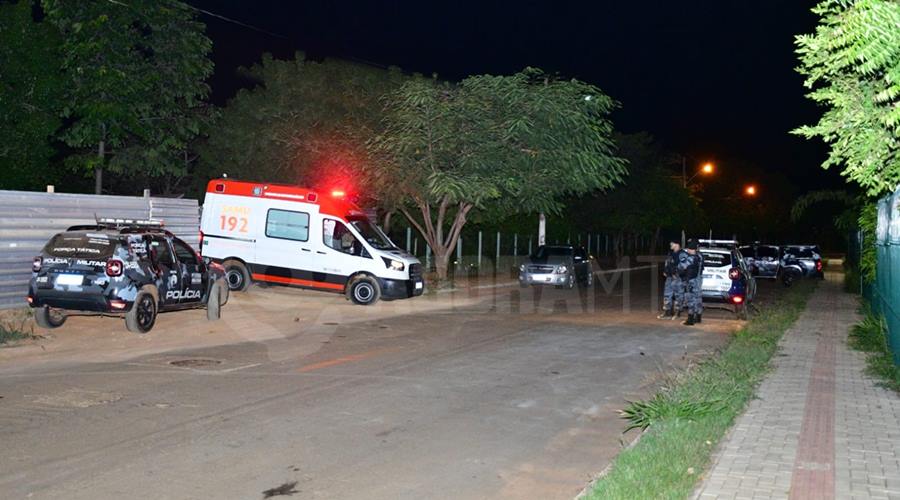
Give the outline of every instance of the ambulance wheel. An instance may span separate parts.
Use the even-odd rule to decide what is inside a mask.
[[[211,286],[207,301],[207,319],[210,321],[214,321],[220,319],[221,315],[221,307],[224,303],[223,294],[227,295],[228,291],[222,280],[218,280],[211,285]]]
[[[146,333],[150,331],[154,325],[157,314],[157,304],[156,299],[153,294],[145,290],[141,290],[138,294],[131,308],[125,315],[126,328],[133,333]]]
[[[381,293],[380,287],[377,281],[371,277],[363,275],[355,278],[350,282],[347,288],[347,296],[352,302],[358,305],[371,305],[379,300]]]
[[[225,277],[229,290],[240,292],[244,291],[249,287],[251,280],[249,273],[245,265],[239,261],[233,260],[224,261]]]
[[[62,326],[66,319],[65,315],[61,310],[48,308],[48,305],[35,310],[34,314],[35,322],[41,327],[47,329],[53,329]]]

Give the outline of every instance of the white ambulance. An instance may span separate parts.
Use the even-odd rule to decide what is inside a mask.
[[[322,194],[299,186],[246,182],[227,179],[216,179],[208,183],[201,219],[201,252],[203,257],[222,264],[225,269],[225,277],[231,291],[244,291],[253,281],[332,291],[343,293],[356,304],[368,305],[380,299],[395,299],[419,296],[424,292],[421,263],[417,258],[400,249],[357,207],[346,199],[341,191]]]

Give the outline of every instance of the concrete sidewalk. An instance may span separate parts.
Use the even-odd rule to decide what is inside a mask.
[[[806,311],[781,341],[774,363],[775,369],[760,386],[757,399],[753,400],[720,446],[712,467],[695,495],[699,499],[748,499],[771,498],[811,499],[900,499],[900,396],[876,386],[876,381],[863,373],[865,365],[864,355],[849,349],[846,340],[850,327],[858,321],[856,297],[843,292],[837,280],[822,282],[809,301]]]

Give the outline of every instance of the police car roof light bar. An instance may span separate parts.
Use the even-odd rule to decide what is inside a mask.
[[[702,244],[715,245],[726,245],[737,246],[739,241],[735,240],[729,240],[707,239],[699,239],[698,242]]]

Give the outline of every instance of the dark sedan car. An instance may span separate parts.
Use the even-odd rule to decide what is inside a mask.
[[[527,262],[520,266],[519,281],[523,287],[530,285],[554,285],[558,288],[574,288],[577,283],[582,283],[590,287],[593,283],[593,277],[592,258],[584,248],[567,245],[556,245],[552,246],[540,246]]]

